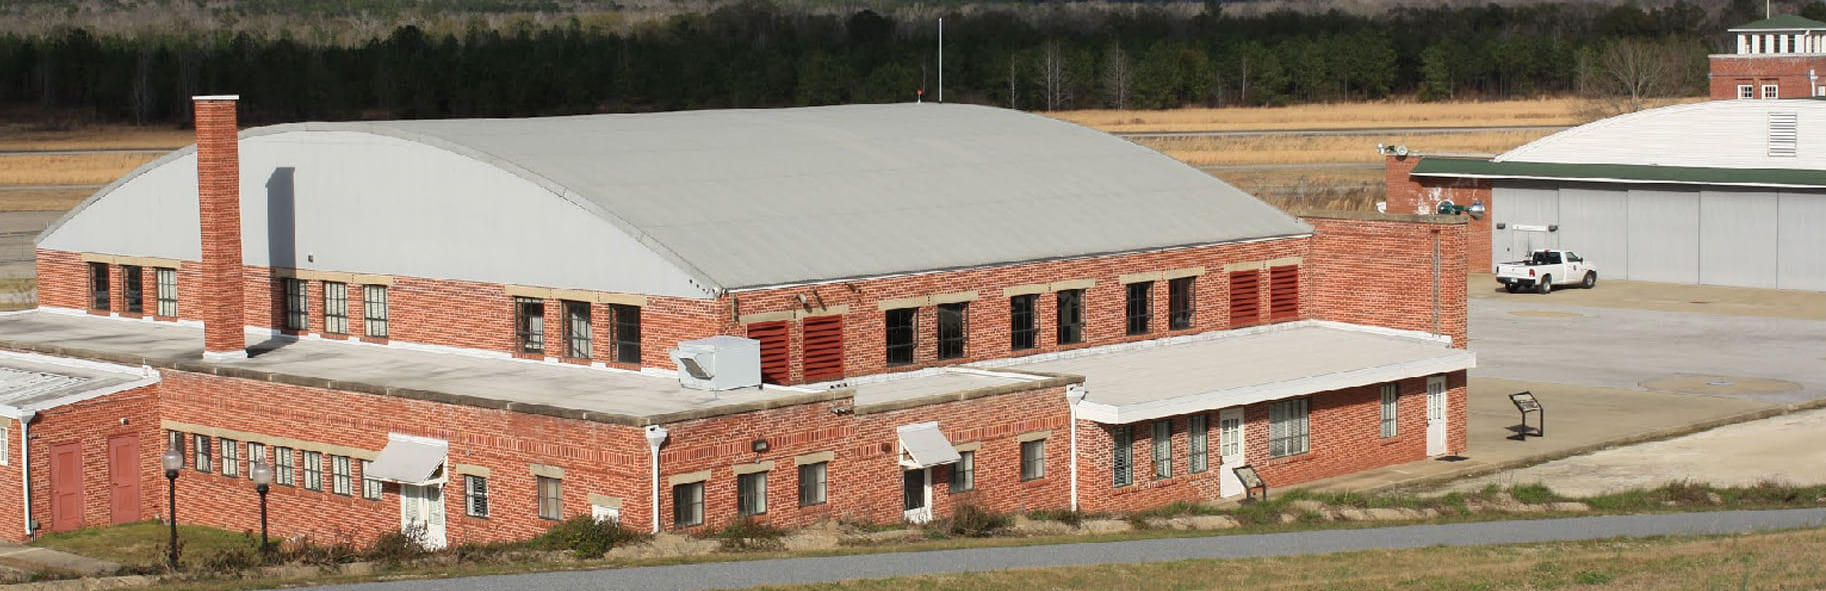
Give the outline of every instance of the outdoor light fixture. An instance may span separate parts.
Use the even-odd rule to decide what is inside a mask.
[[[752,451],[757,454],[764,453],[768,451],[770,447],[768,441],[762,438],[758,438],[752,441],[751,446]]]
[[[1471,217],[1480,219],[1487,211],[1486,205],[1480,200],[1474,200],[1466,210],[1466,211]]]
[[[174,446],[167,449],[162,456],[162,463],[168,483],[169,532],[168,555],[169,567],[174,571],[178,569],[179,553],[177,535],[175,496],[175,482],[185,462],[183,453]]]
[[[260,499],[261,527],[261,541],[260,550],[263,556],[269,553],[270,549],[268,534],[268,511],[267,498],[273,477],[273,473],[269,465],[262,461],[255,461],[248,472]]]

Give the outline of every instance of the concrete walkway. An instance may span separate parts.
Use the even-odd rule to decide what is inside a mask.
[[[557,591],[596,589],[683,591],[813,583],[921,575],[1052,567],[1317,554],[1367,550],[1546,542],[1668,535],[1706,535],[1813,527],[1826,524],[1826,509],[1783,510],[1589,517],[1528,521],[1508,521],[1131,541],[787,559],[428,580],[401,581],[322,587],[327,590],[450,591],[509,589],[538,589]]]
[[[29,573],[73,573],[85,576],[101,576],[113,574],[121,569],[121,564],[50,549],[19,545],[15,543],[0,541],[0,569]]]

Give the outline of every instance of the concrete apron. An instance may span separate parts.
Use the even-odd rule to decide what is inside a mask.
[[[1431,488],[1455,480],[1481,476],[1623,445],[1663,440],[1722,426],[1817,408],[1826,408],[1826,399],[1783,405],[1738,398],[1515,381],[1474,377],[1470,378],[1467,433],[1469,450],[1459,458],[1429,459],[1296,485],[1290,488],[1326,491],[1377,492]],[[1515,438],[1521,417],[1507,396],[1520,391],[1532,391],[1546,410],[1545,437]],[[1536,419],[1531,415],[1529,425],[1536,426]]]

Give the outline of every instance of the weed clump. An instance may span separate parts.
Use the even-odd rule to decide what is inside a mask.
[[[739,552],[750,551],[776,551],[784,549],[783,538],[789,533],[784,529],[761,522],[744,515],[732,521],[722,529],[714,533],[713,537],[719,539],[722,550]]]

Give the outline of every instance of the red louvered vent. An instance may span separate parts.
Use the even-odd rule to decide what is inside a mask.
[[[801,358],[803,366],[804,381],[813,382],[840,379],[844,376],[843,343],[843,317],[839,315],[810,317],[804,320]]]
[[[1270,319],[1274,322],[1297,320],[1300,314],[1300,282],[1298,266],[1289,265],[1270,268]]]
[[[1230,288],[1229,301],[1230,307],[1229,326],[1233,328],[1251,326],[1261,322],[1260,311],[1260,271],[1240,271],[1230,273]]]
[[[790,384],[789,337],[788,327],[785,321],[756,323],[748,325],[748,338],[760,340],[761,370],[763,381],[767,383],[780,384]]]

